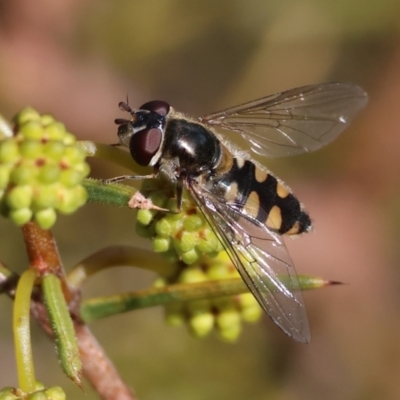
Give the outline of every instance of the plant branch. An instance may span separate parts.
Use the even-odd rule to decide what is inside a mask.
[[[86,258],[74,267],[69,273],[67,279],[69,285],[76,289],[80,288],[88,277],[96,273],[109,268],[125,266],[136,267],[149,270],[163,276],[168,276],[175,272],[176,266],[168,262],[159,254],[152,251],[126,246],[115,245],[102,249]]]
[[[50,231],[43,230],[34,223],[28,223],[22,229],[27,250],[31,265],[37,271],[39,275],[44,275],[50,273],[57,275],[61,280],[65,297],[70,310],[77,338],[79,352],[82,360],[84,373],[92,385],[98,392],[101,398],[105,400],[115,400],[119,399],[134,400],[136,399],[124,383],[110,360],[109,360],[104,351],[93,336],[90,331],[83,323],[75,309],[79,306],[80,291],[72,290],[67,284],[55,240]],[[34,297],[31,306],[31,311],[34,316],[49,335],[54,338],[54,334],[45,308],[42,300]]]

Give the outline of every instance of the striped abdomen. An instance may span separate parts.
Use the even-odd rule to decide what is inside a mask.
[[[287,190],[274,176],[259,168],[251,161],[239,158],[234,158],[231,169],[225,173],[218,183],[219,187],[224,189],[224,196],[226,201],[235,203],[235,207],[242,211],[248,215],[267,225],[267,227],[281,234],[298,234],[310,230],[311,226],[311,220],[307,213],[301,209],[301,205],[294,195]]]

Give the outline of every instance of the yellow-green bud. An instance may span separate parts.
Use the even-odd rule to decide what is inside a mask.
[[[17,185],[24,185],[29,183],[34,179],[37,174],[37,169],[28,163],[23,163],[20,165],[15,167],[12,171],[10,175],[10,178],[11,182]]]
[[[7,198],[7,203],[10,208],[16,210],[16,209],[25,208],[29,207],[32,201],[33,191],[32,187],[28,185],[22,186],[16,186],[9,191]]]
[[[197,249],[192,249],[188,251],[181,254],[181,259],[185,264],[190,265],[196,262],[199,258],[199,253],[195,250]]]
[[[225,341],[231,343],[235,342],[239,337],[242,329],[242,326],[239,324],[235,325],[232,325],[227,327],[221,328],[220,327],[217,331],[218,333],[220,338]]]
[[[152,221],[154,213],[153,211],[144,209],[141,209],[137,211],[137,220],[141,225],[145,226],[149,225]]]
[[[25,139],[20,145],[19,149],[21,156],[25,159],[34,159],[38,157],[42,156],[44,148],[43,144],[41,141],[37,140],[33,140]]]
[[[55,120],[53,116],[49,114],[45,114],[39,115],[38,113],[38,120],[40,120],[43,126],[47,126],[55,122]]]
[[[170,248],[170,239],[159,236],[158,236],[153,239],[152,244],[153,249],[155,252],[162,253],[168,251]]]
[[[191,250],[195,247],[197,240],[197,236],[195,233],[191,232],[184,231],[179,233],[173,240],[174,247],[179,251],[185,253]]]
[[[47,229],[51,228],[54,224],[56,220],[57,216],[55,210],[52,208],[46,208],[48,209],[43,209],[35,213],[34,216],[35,220],[42,229]]]
[[[12,163],[18,160],[19,156],[19,152],[18,143],[16,142],[14,138],[10,138],[4,140],[0,142],[1,143],[0,150],[0,164]]]
[[[55,387],[51,387],[45,390],[45,393],[50,400],[66,400],[66,395],[64,391],[61,387],[57,386],[53,386]]]
[[[189,266],[182,271],[179,277],[179,282],[182,283],[190,283],[203,282],[207,280],[207,278],[204,272],[197,266]]]
[[[204,223],[201,217],[197,215],[190,215],[183,221],[183,225],[184,229],[190,232],[192,232],[198,230]]]
[[[9,216],[14,223],[20,226],[24,225],[25,224],[31,220],[33,213],[31,209],[27,208],[20,208],[20,209],[9,211]]]
[[[166,219],[168,218],[161,218],[155,225],[155,230],[158,235],[163,237],[167,237],[171,236],[172,232],[172,228],[171,223]]]
[[[210,312],[199,313],[194,315],[190,317],[189,321],[189,325],[194,335],[200,338],[207,336],[212,330],[214,326],[214,315]]]
[[[30,400],[50,400],[49,398],[44,391],[39,391],[32,393],[28,395],[27,399]]]
[[[42,124],[38,121],[28,121],[18,126],[20,127],[19,128],[19,132],[23,135],[25,139],[31,139],[41,141],[44,137],[44,133]]]
[[[7,165],[1,165],[0,163],[0,189],[4,189],[8,184],[10,179],[10,167]],[[1,199],[1,195],[0,197]]]
[[[65,144],[66,140],[66,131],[65,126],[63,123],[54,121],[54,122],[47,124],[45,130],[47,139],[49,140],[56,141],[62,140]]]
[[[64,155],[65,151],[65,147],[64,143],[60,140],[61,141],[50,141],[44,144],[43,145],[43,152],[51,159],[55,161],[59,161]]]
[[[0,400],[18,400],[22,399],[22,394],[20,390],[12,387],[4,387],[0,392]]]
[[[38,179],[39,179],[41,183],[47,184],[51,184],[58,181],[60,177],[61,173],[60,167],[58,165],[54,164],[50,164],[43,166],[40,170],[39,176]]]

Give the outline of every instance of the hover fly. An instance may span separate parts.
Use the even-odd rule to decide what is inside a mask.
[[[134,110],[125,101],[119,104],[120,109],[130,114],[130,119],[117,119],[119,144],[128,147],[133,158],[139,165],[153,167],[153,173],[145,176],[123,176],[108,180],[114,182],[126,179],[150,179],[164,176],[176,186],[178,209],[182,203],[182,189],[188,190],[226,250],[235,266],[251,291],[265,311],[284,332],[297,341],[307,343],[310,339],[308,320],[296,273],[281,235],[295,235],[310,231],[311,221],[309,216],[287,186],[250,157],[252,153],[265,157],[289,156],[317,150],[335,139],[347,126],[367,101],[367,95],[361,88],[349,83],[328,83],[301,87],[259,99],[200,118],[196,120],[176,111],[165,101],[151,101]],[[247,148],[240,149],[231,144],[228,137],[234,140],[237,135],[241,135],[247,143]],[[216,132],[216,128],[222,128],[226,135]]]

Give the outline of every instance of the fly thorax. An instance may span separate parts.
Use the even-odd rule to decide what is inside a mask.
[[[166,160],[178,160],[179,168],[181,172],[182,176],[195,177],[201,174],[207,173],[213,170],[215,165],[220,158],[220,143],[216,136],[202,125],[198,123],[194,123],[183,119],[170,119],[167,124],[165,131],[165,141],[163,147],[162,157]]]

